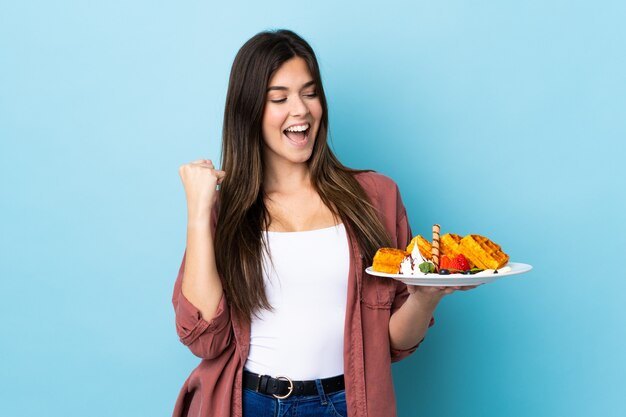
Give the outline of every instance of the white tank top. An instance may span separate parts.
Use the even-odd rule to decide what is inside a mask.
[[[327,228],[300,232],[266,232],[271,259],[264,249],[263,258],[265,289],[272,311],[261,310],[256,317],[252,317],[249,355],[245,367],[248,371],[273,376],[286,376],[294,380],[307,380],[335,376],[343,373],[344,324],[346,311],[349,264],[349,249],[347,236],[344,224]]]

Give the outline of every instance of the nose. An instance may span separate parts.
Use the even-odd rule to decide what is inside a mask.
[[[305,101],[299,95],[294,98],[295,99],[290,100],[290,115],[293,116],[300,116],[305,115],[309,113],[309,110],[307,105]]]

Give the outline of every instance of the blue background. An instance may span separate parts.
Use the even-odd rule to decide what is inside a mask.
[[[394,178],[400,186],[415,233],[427,234],[435,221],[447,232],[485,234],[502,245],[514,260],[534,264],[532,273],[502,280],[467,293],[455,293],[442,301],[426,341],[413,357],[393,366],[400,416],[626,416],[626,406],[621,397],[626,386],[624,277],[626,114],[625,2],[613,1],[481,1],[295,2],[221,3],[108,0],[0,2],[0,271],[1,277],[0,416],[169,416],[183,381],[198,361],[177,339],[169,296],[184,249],[186,213],[184,193],[177,171],[179,165],[202,157],[218,159],[224,101],[230,65],[239,47],[261,29],[291,27],[311,43],[318,55],[329,100],[333,147],[343,162],[355,168],[373,168]]]

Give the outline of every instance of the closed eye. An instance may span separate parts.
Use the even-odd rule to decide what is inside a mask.
[[[310,99],[318,97],[316,92],[311,92],[313,93],[309,93],[302,95],[305,97]],[[281,103],[286,102],[287,98],[283,98],[281,99],[275,99],[269,100],[273,103]]]

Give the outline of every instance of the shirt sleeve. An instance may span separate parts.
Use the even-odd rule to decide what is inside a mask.
[[[189,348],[193,354],[204,359],[211,359],[216,357],[228,347],[232,341],[232,330],[229,307],[223,294],[214,316],[208,321],[203,318],[200,311],[182,294],[182,282],[184,271],[186,252],[185,252],[174,287],[172,300],[175,313],[176,330],[181,342]]]

